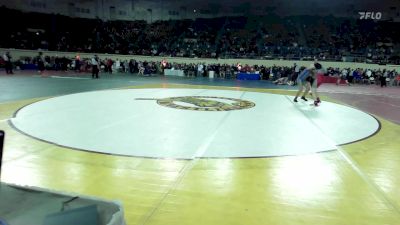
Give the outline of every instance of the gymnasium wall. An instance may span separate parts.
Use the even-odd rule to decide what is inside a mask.
[[[91,18],[98,18],[106,20],[145,20],[149,22],[160,20],[174,20],[185,19],[208,18],[227,16],[262,15],[273,13],[280,16],[299,15],[333,15],[337,17],[344,17],[359,18],[359,12],[382,12],[382,19],[387,19],[391,18],[396,21],[400,21],[400,15],[398,14],[399,6],[394,0],[357,0],[349,1],[345,0],[327,1],[304,0],[300,1],[286,0],[273,1],[211,0],[193,0],[189,1],[175,0],[0,0],[0,6],[4,5],[9,8],[30,12],[51,13],[64,15],[72,17]]]
[[[207,18],[232,15],[242,15],[244,12],[236,13],[231,12],[221,13],[205,13],[203,10],[213,6],[213,4],[200,5],[178,0],[173,1],[159,0],[10,0],[0,0],[0,6],[5,6],[8,8],[15,9],[27,12],[50,13],[58,14],[72,17],[87,18],[93,19],[98,18],[105,20],[126,20],[130,21],[137,20],[145,20],[149,22],[160,20],[175,20],[184,19]],[[216,4],[222,8],[222,4]],[[203,1],[198,0],[199,3]]]
[[[97,54],[101,59],[110,58],[114,60],[118,59],[123,60],[128,60],[133,59],[143,61],[160,61],[164,59],[169,62],[186,63],[197,63],[201,62],[207,64],[219,63],[222,64],[235,64],[239,63],[243,65],[245,64],[254,65],[261,65],[270,66],[274,65],[281,66],[291,66],[295,63],[302,66],[308,66],[313,62],[309,61],[301,61],[279,60],[269,60],[247,59],[215,59],[193,58],[171,57],[148,56],[130,55],[104,54]],[[330,62],[322,61],[321,63],[325,68],[329,67],[350,68],[390,69],[395,69],[400,72],[400,65],[383,65],[362,63],[340,62]],[[14,60],[18,59],[22,57],[37,57],[39,50],[28,50],[6,49],[0,48],[0,54],[2,55],[9,50]],[[45,56],[57,56],[62,57],[75,58],[78,54],[82,58],[93,58],[94,53],[61,52],[52,51],[42,51]]]

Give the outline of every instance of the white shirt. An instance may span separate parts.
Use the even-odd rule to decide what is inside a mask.
[[[369,78],[372,74],[372,73],[369,69],[366,73],[366,74]]]
[[[92,58],[91,60],[91,64],[94,65],[98,65],[98,63],[95,58]]]
[[[9,59],[7,55],[5,53],[3,56],[4,61],[9,61]]]

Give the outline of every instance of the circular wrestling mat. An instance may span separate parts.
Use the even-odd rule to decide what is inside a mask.
[[[48,99],[25,106],[17,112],[11,122],[14,127],[25,134],[44,141],[71,148],[104,153],[143,157],[191,159],[198,157],[265,157],[303,154],[333,150],[339,145],[356,141],[371,136],[379,130],[379,122],[368,114],[350,107],[323,101],[320,107],[310,106],[311,101],[294,103],[291,96],[252,92],[200,89],[124,89],[78,93]]]

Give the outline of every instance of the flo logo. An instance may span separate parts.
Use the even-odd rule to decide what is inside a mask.
[[[382,13],[380,12],[359,12],[360,18],[358,19],[363,20],[371,19],[374,20],[380,20],[382,17]]]
[[[254,107],[255,103],[245,100],[238,99],[232,98],[221,97],[209,96],[183,96],[181,97],[174,97],[158,99],[152,98],[136,98],[136,100],[156,100],[158,104],[167,107],[186,110],[203,111],[225,111],[238,110],[250,108]]]

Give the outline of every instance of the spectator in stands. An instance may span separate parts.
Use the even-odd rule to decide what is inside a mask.
[[[395,74],[393,85],[399,86],[400,84],[400,73],[396,75]]]
[[[115,62],[115,68],[117,72],[121,72],[121,61],[117,58]]]
[[[203,76],[204,69],[204,65],[200,63],[199,65],[198,63],[197,70],[197,77]]]
[[[353,82],[357,83],[361,83],[362,79],[362,69],[360,68],[356,68],[358,69],[354,70],[353,75],[353,80],[354,78]]]
[[[138,70],[139,68],[138,75],[144,75],[145,69],[145,67],[143,63],[141,62],[139,62],[138,65]]]
[[[337,85],[339,85],[340,84],[343,79],[347,85],[350,85],[347,79],[348,79],[348,75],[349,73],[348,69],[344,68],[345,69],[342,69],[341,73],[338,78],[336,84]]]

